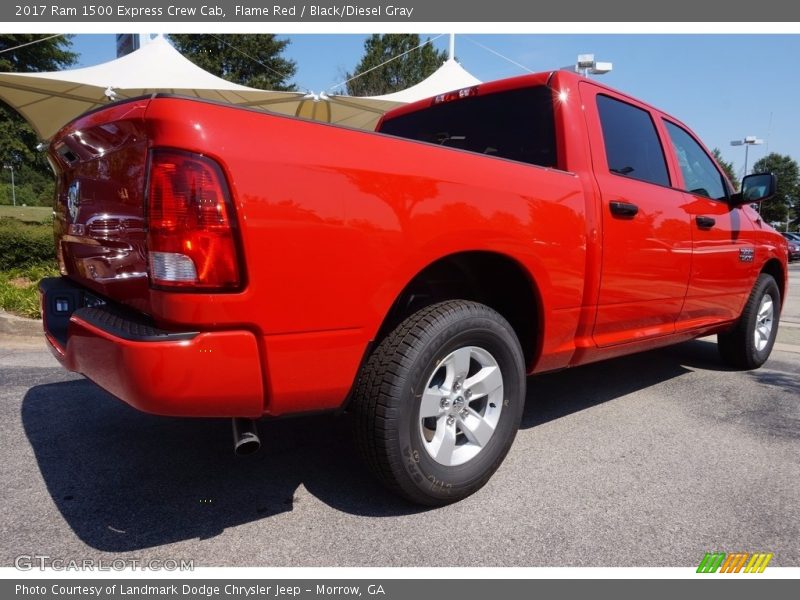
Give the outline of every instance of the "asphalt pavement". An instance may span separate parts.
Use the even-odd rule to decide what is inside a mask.
[[[199,566],[694,566],[709,551],[772,552],[772,566],[800,566],[800,264],[792,265],[790,292],[777,345],[769,362],[756,372],[734,372],[717,359],[714,337],[531,379],[522,428],[505,463],[482,491],[455,505],[430,511],[411,506],[382,490],[361,465],[350,440],[347,418],[324,416],[261,423],[263,450],[253,457],[233,457],[229,420],[174,419],[144,415],[124,405],[83,378],[63,371],[37,338],[0,335],[0,505],[0,566],[13,566],[16,556],[36,554],[69,560],[126,558],[192,560]]]

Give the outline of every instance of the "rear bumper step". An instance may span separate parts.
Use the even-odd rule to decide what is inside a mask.
[[[67,369],[81,373],[104,389],[139,410],[159,415],[210,417],[261,417],[264,411],[264,394],[258,344],[254,333],[243,330],[217,331],[169,331],[156,327],[148,317],[108,304],[65,278],[48,278],[40,283],[44,330],[53,354]]]
[[[44,278],[38,285],[42,299],[42,313],[50,331],[63,346],[66,342],[66,335],[69,322],[73,315],[107,333],[125,340],[147,342],[186,340],[192,339],[198,335],[199,331],[169,331],[156,327],[150,318],[143,314],[108,304],[103,300],[66,278]]]
[[[169,331],[157,328],[143,317],[122,314],[106,306],[81,308],[75,311],[73,315],[111,335],[130,341],[147,342],[158,342],[190,340],[199,335],[199,331]]]

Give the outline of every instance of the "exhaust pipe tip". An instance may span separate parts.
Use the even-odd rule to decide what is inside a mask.
[[[238,456],[245,456],[253,454],[259,450],[261,445],[260,439],[257,432],[256,422],[252,419],[240,418],[234,418],[232,422],[234,442],[234,453]]]

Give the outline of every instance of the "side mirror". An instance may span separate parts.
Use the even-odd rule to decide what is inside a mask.
[[[761,202],[770,198],[776,194],[777,178],[773,173],[759,173],[745,176],[742,182],[741,191],[732,195],[731,202],[736,206]]]

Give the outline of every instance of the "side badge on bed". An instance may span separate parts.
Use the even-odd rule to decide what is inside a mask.
[[[739,253],[739,258],[740,262],[753,262],[754,256],[754,252],[755,254],[754,248],[749,247],[747,248],[740,248]]]

